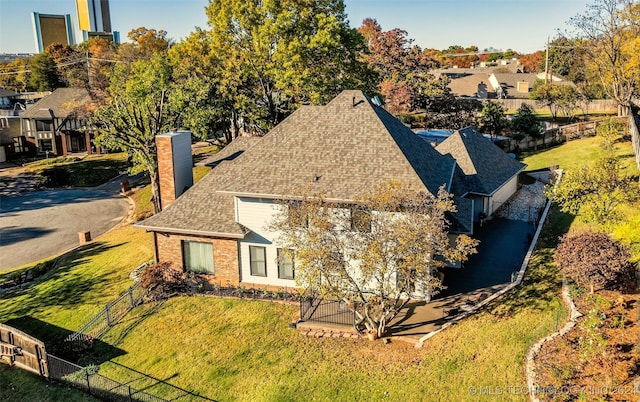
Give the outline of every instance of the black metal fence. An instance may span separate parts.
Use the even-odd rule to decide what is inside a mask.
[[[143,301],[143,297],[146,291],[137,282],[113,301],[109,303],[99,312],[88,321],[78,330],[67,337],[64,341],[71,342],[82,341],[88,339],[98,339],[103,335],[105,331],[119,320],[132,309]]]
[[[354,327],[358,321],[356,309],[353,305],[349,305],[345,301],[327,300],[316,298],[311,299],[304,299],[300,301],[300,317],[301,321],[308,321],[339,326],[343,326]]]
[[[124,401],[153,402],[166,402],[167,400],[133,388],[129,385],[113,380],[97,373],[93,367],[83,367],[54,356],[49,354],[47,358],[50,378],[80,389],[95,397],[105,401],[119,402]]]

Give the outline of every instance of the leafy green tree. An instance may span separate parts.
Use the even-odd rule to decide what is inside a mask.
[[[615,153],[615,143],[621,139],[625,131],[625,126],[618,118],[609,117],[598,126],[596,130],[596,133],[601,142],[601,146],[605,151],[609,157],[613,157]]]
[[[554,200],[560,206],[561,210],[575,215],[579,213],[586,222],[599,224],[605,226],[618,222],[622,215],[620,206],[638,199],[638,187],[629,176],[625,175],[618,160],[611,157],[606,157],[591,165],[584,165],[576,169],[566,172],[560,183],[550,190]]]
[[[29,65],[30,70],[29,83],[29,88],[36,91],[51,91],[64,85],[59,76],[58,73],[55,61],[44,52],[33,57]]]
[[[173,71],[174,80],[173,89],[173,96],[170,101],[171,107],[177,111],[182,111],[183,124],[191,129],[193,133],[202,138],[213,137],[222,132],[226,143],[231,142],[239,133],[240,124],[238,111],[234,107],[233,99],[229,96],[225,97],[220,88],[223,84],[219,78],[212,73],[215,60],[211,55],[213,50],[210,37],[206,31],[198,29],[181,42],[176,44],[167,52]]]
[[[160,54],[151,59],[135,61],[131,65],[117,64],[111,78],[108,103],[94,111],[90,121],[98,130],[97,142],[102,145],[131,153],[133,162],[132,173],[146,171],[150,178],[152,189],[152,202],[156,213],[161,210],[160,203],[155,136],[164,133],[181,126],[181,112],[168,107],[172,92],[172,70],[165,55]]]
[[[361,60],[362,53],[366,48],[363,37],[348,25],[343,0],[313,0],[303,2],[291,0],[267,0],[259,2],[246,2],[230,0],[212,0],[206,10],[211,29],[209,33],[211,40],[212,74],[220,80],[219,91],[221,96],[232,101],[234,110],[245,130],[260,133],[266,132],[302,104],[321,104],[327,102],[343,89],[358,88],[371,92],[374,87],[371,72]]]
[[[511,136],[518,141],[522,140],[526,137],[530,137],[536,139],[540,137],[544,132],[542,127],[541,127],[532,107],[523,103],[511,120]]]
[[[562,237],[555,253],[555,261],[562,272],[582,288],[588,288],[592,294],[597,289],[611,289],[617,287],[627,287],[633,279],[633,267],[630,261],[631,256],[629,250],[618,242],[611,239],[607,234],[585,231],[575,234],[570,234]]]
[[[310,292],[318,292],[321,297],[337,298],[356,310],[367,330],[382,336],[391,320],[419,290],[427,301],[442,288],[442,280],[436,272],[448,262],[464,261],[474,252],[478,242],[465,235],[458,236],[454,245],[449,241],[447,214],[455,211],[452,196],[442,189],[437,196],[416,191],[396,180],[381,185],[361,197],[351,206],[328,201],[319,196],[310,195],[303,200],[285,200],[270,227],[279,232],[281,236],[276,240],[295,263],[297,284]]]
[[[504,129],[508,127],[509,123],[506,117],[504,107],[499,103],[491,101],[487,101],[484,105],[479,118],[479,129],[483,132],[489,134],[493,137],[502,133]]]

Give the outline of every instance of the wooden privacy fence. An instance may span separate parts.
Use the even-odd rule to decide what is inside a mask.
[[[140,304],[146,291],[137,282],[113,301],[109,303],[99,312],[88,321],[78,330],[66,337],[64,341],[71,342],[83,341],[91,339],[99,339],[109,327],[113,325],[128,313],[131,309]]]
[[[47,377],[48,375],[45,346],[43,342],[23,332],[4,324],[0,324],[0,360],[6,361],[9,364],[35,373]]]

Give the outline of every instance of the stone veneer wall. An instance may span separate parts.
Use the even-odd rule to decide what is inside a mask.
[[[170,262],[175,267],[184,271],[182,251],[182,240],[186,240],[204,242],[211,242],[213,246],[213,254],[215,275],[205,275],[205,278],[212,284],[217,284],[223,286],[238,286],[240,281],[239,275],[238,250],[237,240],[233,239],[208,238],[182,235],[158,233],[154,233],[157,245],[158,257],[159,262]]]

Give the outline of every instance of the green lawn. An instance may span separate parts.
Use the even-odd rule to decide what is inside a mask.
[[[558,165],[563,169],[568,169],[592,162],[604,156],[605,152],[600,146],[600,141],[597,136],[570,141],[549,149],[541,149],[537,151],[525,152],[520,155],[521,161],[528,165],[526,170],[535,170],[549,167],[552,165]],[[630,141],[616,144],[616,155],[624,157],[625,162],[625,166],[631,165],[633,161],[633,153]]]
[[[530,153],[523,158],[523,162],[528,164],[528,171],[546,167],[555,164],[564,169],[569,169],[590,163],[605,155],[597,137],[591,137],[567,142],[559,146],[549,149]],[[640,261],[640,201],[621,207],[624,217],[611,231],[615,239],[630,247],[633,261]],[[616,154],[619,158],[626,174],[638,180],[638,171],[631,143],[627,141],[615,144]],[[570,228],[575,229],[588,225],[578,215]]]
[[[0,313],[1,321],[26,332],[44,341],[49,351],[55,353],[61,342],[61,336],[78,329],[81,325],[132,284],[129,274],[136,266],[153,258],[153,246],[150,234],[130,226],[123,226],[100,237],[95,241],[60,258],[57,267],[39,278],[26,288],[1,294]]]
[[[202,296],[172,298],[163,304],[142,306],[134,310],[126,320],[112,329],[103,340],[124,353],[100,365],[100,373],[122,381],[136,380],[130,385],[167,398],[181,396],[179,391],[140,374],[163,380],[180,388],[217,400],[262,401],[281,400],[388,400],[393,401],[420,400],[473,400],[469,387],[512,387],[512,394],[486,395],[481,400],[527,400],[526,394],[515,392],[525,386],[524,363],[528,347],[566,321],[566,311],[559,298],[560,279],[552,263],[553,245],[558,234],[563,233],[572,219],[554,209],[551,225],[546,228],[541,245],[533,257],[522,287],[495,302],[479,314],[465,320],[426,342],[422,350],[397,340],[387,345],[379,341],[307,338],[287,327],[297,313],[297,306],[258,301],[228,300]]]
[[[112,153],[114,154],[96,155],[89,155],[82,159],[70,157],[60,157],[41,160],[27,165],[27,170],[31,171],[41,176],[46,186],[55,187],[63,186],[84,187],[91,187],[99,185],[108,181],[127,169],[128,165],[126,153]]]
[[[0,363],[0,401],[23,402],[68,402],[96,401],[98,400],[80,391],[55,382],[48,382],[40,377],[23,370]]]

